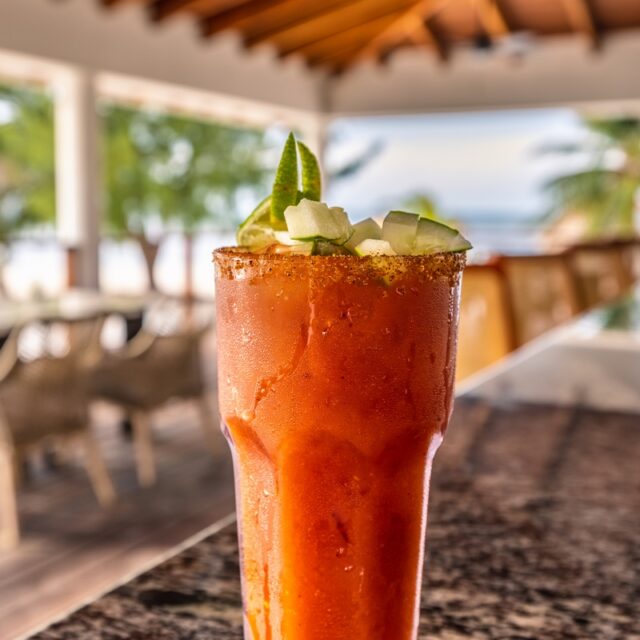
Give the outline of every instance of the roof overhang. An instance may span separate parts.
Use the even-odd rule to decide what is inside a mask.
[[[158,103],[216,115],[259,123],[281,121],[294,125],[314,116],[370,115],[538,107],[553,105],[596,105],[634,110],[640,98],[640,74],[636,71],[640,53],[640,32],[632,31],[610,34],[599,51],[594,51],[585,39],[565,37],[532,40],[524,56],[497,52],[489,54],[473,49],[459,49],[447,64],[438,61],[437,55],[418,49],[397,52],[387,65],[377,66],[367,62],[337,77],[306,68],[299,59],[280,60],[268,46],[246,52],[233,34],[223,34],[208,42],[196,38],[191,20],[179,16],[159,26],[151,24],[141,6],[131,5],[107,12],[91,0],[1,0],[0,5],[0,49],[21,54],[26,61],[52,66],[59,64],[85,67],[98,73],[103,90],[121,99],[141,100],[152,95]]]

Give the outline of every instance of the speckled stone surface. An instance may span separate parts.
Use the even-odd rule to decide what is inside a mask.
[[[534,406],[492,406],[469,399],[458,402],[453,421],[435,465],[430,508],[427,563],[421,609],[420,638],[455,640],[464,638],[499,640],[640,640],[640,415],[607,413],[575,409]],[[39,634],[38,639],[222,640],[242,638],[237,545],[234,527],[229,527],[192,547]]]

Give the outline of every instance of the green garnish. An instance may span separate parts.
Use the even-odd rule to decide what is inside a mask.
[[[347,214],[341,207],[330,207],[321,201],[321,176],[319,162],[309,148],[290,133],[287,138],[277,170],[271,195],[266,197],[237,229],[237,243],[254,251],[265,250],[280,253],[311,255],[357,255],[364,256],[423,255],[467,251],[472,245],[454,228],[416,214],[400,211],[390,211],[385,218],[382,227],[371,217],[352,226]],[[300,172],[303,185],[299,185]],[[301,166],[301,173],[298,167],[299,158]]]
[[[295,137],[291,132],[286,141],[280,161],[277,170],[271,196],[271,222],[274,228],[286,228],[284,225],[284,212],[287,207],[296,204],[298,196],[298,160]]]
[[[302,171],[302,197],[311,200],[320,201],[321,197],[321,175],[318,160],[308,147],[302,142],[298,140],[297,144],[300,156]]]

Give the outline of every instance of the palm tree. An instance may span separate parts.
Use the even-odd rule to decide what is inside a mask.
[[[605,119],[587,119],[585,123],[590,133],[583,142],[576,144],[545,145],[544,152],[558,152],[586,157],[587,169],[554,178],[545,185],[552,198],[553,206],[552,215],[557,218],[570,216],[583,218],[586,236],[591,238],[607,236],[626,236],[635,234],[635,215],[638,204],[637,200],[640,189],[640,119],[626,117]]]

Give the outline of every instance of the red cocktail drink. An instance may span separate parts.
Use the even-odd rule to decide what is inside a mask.
[[[215,253],[220,408],[225,429],[233,450],[237,489],[246,638],[254,640],[409,640],[416,637],[429,479],[432,458],[445,432],[452,405],[460,276],[466,258],[460,253],[413,256],[314,256],[252,252],[226,248]]]

